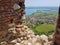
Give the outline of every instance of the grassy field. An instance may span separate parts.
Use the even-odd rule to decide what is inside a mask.
[[[55,25],[53,24],[42,24],[38,26],[37,26],[34,28],[31,29],[35,32],[36,36],[38,34],[39,35],[44,34],[49,35],[53,33],[55,29]]]

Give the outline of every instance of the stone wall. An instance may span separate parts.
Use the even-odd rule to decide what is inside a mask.
[[[45,35],[40,35],[42,36],[37,35],[37,37],[31,29],[30,29],[25,25],[24,24],[23,17],[25,13],[25,5],[24,4],[25,0],[0,0],[0,45],[55,45],[60,45],[60,7],[59,10],[59,16],[57,24],[56,31],[54,37],[54,44],[53,43],[53,35],[51,35],[48,37]]]
[[[7,32],[9,28],[14,27],[14,23],[15,25],[24,23],[22,19],[22,18],[25,13],[25,5],[24,4],[25,0],[0,0],[0,42],[2,38],[3,39],[5,35],[6,37]]]
[[[54,36],[54,45],[60,45],[60,6],[59,8],[58,17],[57,21],[56,30]]]

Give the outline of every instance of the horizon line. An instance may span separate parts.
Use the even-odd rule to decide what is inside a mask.
[[[58,6],[24,6],[27,7],[60,7]]]

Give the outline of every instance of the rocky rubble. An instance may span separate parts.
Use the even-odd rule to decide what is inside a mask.
[[[23,24],[18,24],[20,25],[16,25],[9,29],[8,30],[8,34],[5,40],[9,40],[8,41],[4,41],[0,42],[0,45],[52,45],[52,40],[51,36],[47,37],[46,35],[42,35],[38,36],[40,35],[35,35],[33,31]]]

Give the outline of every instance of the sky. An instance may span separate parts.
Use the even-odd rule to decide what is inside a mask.
[[[25,0],[25,6],[28,7],[33,7],[40,6],[38,7],[42,6],[46,6],[48,7],[55,6],[55,7],[59,6],[60,2],[60,0]]]

